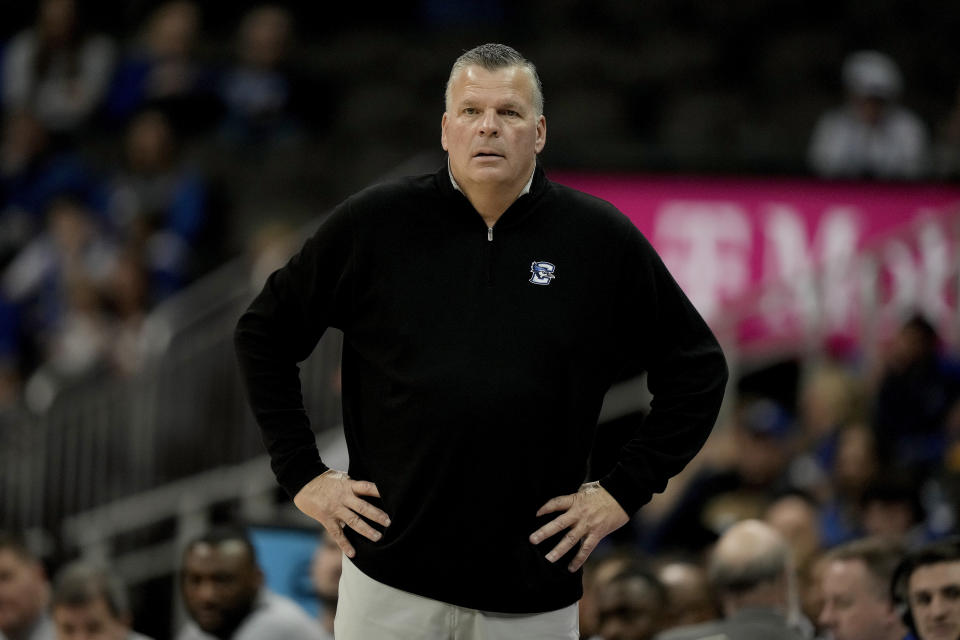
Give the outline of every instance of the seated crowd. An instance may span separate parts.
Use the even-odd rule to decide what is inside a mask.
[[[703,559],[672,557],[649,560],[634,549],[614,549],[592,560],[585,571],[585,589],[580,605],[581,638],[593,640],[706,640],[710,638],[801,640],[955,640],[960,637],[960,538],[953,537],[926,543],[910,550],[893,538],[878,536],[856,539],[817,555],[815,573],[803,580],[794,565],[794,550],[786,536],[766,521],[747,519],[730,526]],[[315,552],[310,580],[321,607],[319,618],[311,618],[295,601],[268,590],[253,544],[242,528],[215,529],[188,543],[176,575],[188,620],[174,633],[177,640],[262,639],[322,640],[332,638],[342,554],[334,544],[321,541]],[[150,640],[133,630],[137,620],[124,585],[107,565],[79,560],[64,565],[48,581],[43,564],[20,540],[0,534],[0,638],[15,640]]]
[[[239,148],[288,148],[303,139],[310,108],[304,108],[303,81],[290,62],[292,20],[288,10],[268,4],[251,8],[238,25],[235,50],[220,64],[210,62],[196,53],[202,37],[200,4],[184,0],[163,1],[146,17],[140,35],[125,42],[88,31],[82,4],[73,0],[41,0],[33,24],[0,43],[0,117],[4,123],[0,147],[0,410],[17,405],[26,393],[29,408],[43,411],[45,396],[88,376],[137,372],[145,358],[144,316],[156,305],[227,258],[229,232],[223,223],[229,197],[208,166],[189,151],[188,139],[215,145],[226,157]]]

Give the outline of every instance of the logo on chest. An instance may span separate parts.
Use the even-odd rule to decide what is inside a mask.
[[[549,262],[539,261],[534,261],[531,265],[530,271],[532,275],[529,282],[538,285],[549,285],[551,281],[555,278],[555,265]]]

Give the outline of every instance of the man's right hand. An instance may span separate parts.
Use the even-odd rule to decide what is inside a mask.
[[[378,489],[373,482],[352,480],[345,472],[330,469],[313,479],[300,490],[293,499],[297,508],[320,523],[342,551],[350,558],[354,557],[355,551],[343,532],[343,528],[348,526],[365,537],[375,542],[381,538],[381,534],[367,523],[361,516],[385,526],[390,526],[390,520],[386,513],[370,504],[358,496],[367,496],[380,497]]]

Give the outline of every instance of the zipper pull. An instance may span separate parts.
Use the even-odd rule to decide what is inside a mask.
[[[491,226],[492,227],[488,227],[487,234],[487,240],[492,243],[493,237],[493,227]]]

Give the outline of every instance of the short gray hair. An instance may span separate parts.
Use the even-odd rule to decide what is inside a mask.
[[[445,103],[448,108],[451,102],[452,83],[457,74],[468,66],[479,66],[488,71],[511,67],[520,67],[526,70],[531,77],[533,88],[533,102],[537,115],[543,115],[544,103],[542,84],[534,64],[522,56],[518,51],[507,45],[495,43],[487,43],[476,47],[464,53],[454,62],[446,85],[445,96]]]
[[[905,552],[905,547],[896,540],[874,536],[855,540],[834,548],[827,552],[824,557],[826,562],[841,562],[858,561],[862,562],[869,576],[877,596],[888,600],[891,596],[889,587],[898,565]]]
[[[127,593],[124,585],[121,580],[104,566],[91,564],[77,560],[61,570],[54,582],[52,594],[52,609],[62,605],[67,607],[88,605],[102,598],[112,616],[120,621],[130,617],[131,610]]]

